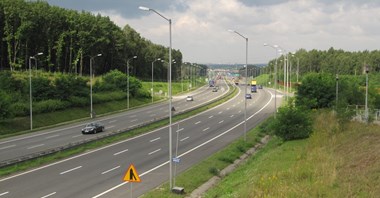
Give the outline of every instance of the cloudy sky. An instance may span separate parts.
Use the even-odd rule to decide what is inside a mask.
[[[226,64],[245,63],[245,40],[237,34],[226,31],[230,29],[235,30],[249,39],[248,58],[249,64],[264,63],[275,57],[275,50],[269,47],[264,47],[262,43],[277,44],[291,53],[301,48],[308,50],[314,49],[325,50],[331,47],[348,51],[376,50],[380,48],[380,0],[46,0],[49,4],[70,9],[88,11],[95,14],[99,13],[104,16],[109,16],[114,23],[121,27],[128,24],[145,38],[155,43],[169,46],[169,30],[168,22],[153,12],[138,10],[139,5],[152,8],[166,17],[172,19],[172,47],[181,50],[184,61],[199,63],[221,63]]]

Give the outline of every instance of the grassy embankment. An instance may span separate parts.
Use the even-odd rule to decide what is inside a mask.
[[[208,191],[204,197],[378,197],[380,193],[380,127],[377,125],[366,125],[355,122],[348,123],[343,127],[339,127],[336,118],[331,114],[324,112],[316,117],[314,126],[314,132],[309,139],[285,142],[284,143],[275,137],[266,147],[231,174],[224,178],[220,184]]]
[[[77,107],[49,113],[37,114],[33,114],[33,129],[37,130],[41,128],[77,120],[85,119],[89,119],[89,114],[90,110],[89,107]],[[30,116],[24,117],[19,117],[9,120],[0,122],[0,138],[26,133],[29,133],[30,125]],[[93,108],[98,117],[99,116],[116,112],[121,111],[125,111],[127,108],[127,98],[122,100],[113,101],[99,104],[94,104]],[[151,104],[151,98],[130,98],[130,108]],[[179,82],[172,82],[172,93],[173,95],[182,93],[182,84]],[[163,82],[154,82],[154,90],[163,90],[163,93],[167,92],[167,83]],[[151,82],[143,82],[143,89],[150,91],[151,86]],[[155,96],[154,101],[158,101],[165,98],[165,94],[162,94],[162,96]],[[198,87],[203,85],[197,83]],[[188,91],[186,88],[183,93]]]

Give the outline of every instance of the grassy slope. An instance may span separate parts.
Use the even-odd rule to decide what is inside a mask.
[[[373,125],[368,126],[358,123],[350,123],[345,125],[342,131],[338,125],[335,117],[327,113],[323,113],[316,118],[315,125],[315,133],[308,139],[282,143],[279,139],[274,138],[259,154],[252,158],[244,165],[228,176],[218,185],[214,188],[208,191],[205,197],[377,197],[380,193],[380,127]]]

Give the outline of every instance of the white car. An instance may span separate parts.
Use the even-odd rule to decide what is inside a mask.
[[[193,101],[193,97],[191,96],[187,96],[186,101]]]

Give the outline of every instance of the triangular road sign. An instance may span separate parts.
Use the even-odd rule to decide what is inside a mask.
[[[123,179],[124,181],[133,182],[141,182],[141,180],[133,164],[132,163],[125,174],[124,178]]]

